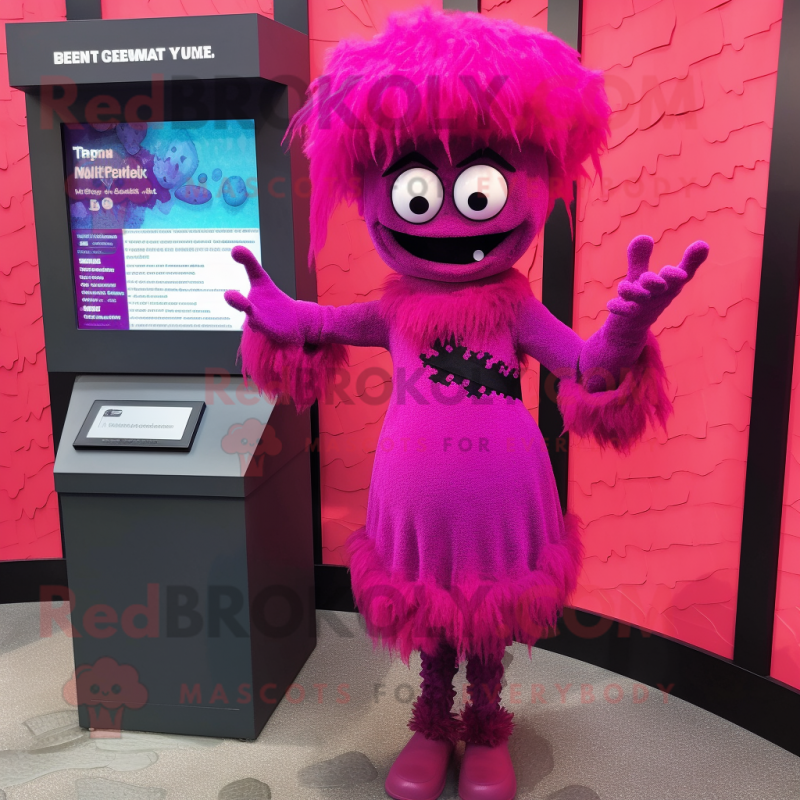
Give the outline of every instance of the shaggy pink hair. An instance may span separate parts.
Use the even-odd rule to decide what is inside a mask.
[[[340,201],[361,203],[361,181],[365,165],[371,161],[385,169],[407,143],[438,137],[448,153],[451,137],[467,135],[474,140],[512,139],[516,142],[531,141],[545,148],[550,172],[549,213],[558,197],[572,200],[572,181],[586,173],[581,164],[589,157],[599,173],[599,153],[606,143],[610,110],[603,86],[602,73],[582,68],[577,52],[551,34],[507,20],[493,20],[475,13],[441,13],[426,7],[390,16],[386,30],[368,41],[352,39],[340,42],[330,53],[325,73],[310,84],[307,102],[292,120],[286,136],[303,135],[312,185],[311,212],[311,259],[324,246],[329,216]]]

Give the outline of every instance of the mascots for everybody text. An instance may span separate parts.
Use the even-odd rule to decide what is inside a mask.
[[[344,345],[388,348],[394,364],[393,391],[374,462],[366,525],[348,540],[353,591],[371,637],[407,660],[413,650],[421,650],[422,686],[408,727],[415,732],[389,771],[385,790],[398,800],[432,800],[440,795],[455,742],[466,741],[458,787],[463,800],[512,800],[517,786],[507,744],[514,723],[499,698],[504,650],[514,640],[532,645],[555,620],[574,589],[582,559],[576,519],[562,514],[545,442],[521,399],[520,368],[529,355],[559,377],[559,403],[567,429],[626,452],[651,423],[664,425],[671,408],[658,346],[649,328],[708,256],[705,242],[691,244],[679,265],[648,272],[653,240],[638,236],[628,248],[628,270],[601,329],[586,341],[552,316],[532,294],[527,279],[513,267],[541,229],[558,196],[567,200],[587,158],[596,165],[607,135],[609,111],[601,74],[581,67],[577,53],[551,34],[474,14],[445,14],[425,9],[391,18],[387,30],[370,41],[344,41],[333,50],[325,74],[311,85],[308,102],[292,122],[292,135],[303,135],[312,178],[312,256],[323,247],[329,215],[341,200],[357,203],[379,255],[395,273],[380,300],[339,307],[296,301],[281,293],[246,248],[235,248],[232,256],[246,267],[252,285],[248,297],[228,291],[227,302],[247,314],[241,348],[243,369],[267,394],[289,394],[300,409],[325,396],[326,383],[347,361]],[[469,701],[457,718],[452,681],[461,661],[466,661]]]

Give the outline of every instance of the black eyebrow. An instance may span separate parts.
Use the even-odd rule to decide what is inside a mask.
[[[387,169],[383,172],[382,176],[385,177],[397,171],[410,163],[416,162],[424,166],[433,171],[437,172],[438,168],[428,159],[417,151],[412,151],[396,161]]]
[[[456,167],[461,167],[471,163],[479,159],[485,159],[493,161],[500,166],[510,172],[516,172],[516,169],[500,155],[490,148],[484,148],[478,150],[457,164]]]

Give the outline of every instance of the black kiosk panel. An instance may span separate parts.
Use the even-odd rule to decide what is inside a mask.
[[[308,199],[307,164],[296,142],[290,149],[282,144],[289,118],[302,102],[308,82],[308,37],[258,14],[229,16],[14,24],[8,26],[10,85],[26,90],[32,177],[49,371],[75,373],[203,374],[209,366],[236,373],[237,330],[79,330],[76,321],[79,313],[72,272],[73,249],[65,172],[75,173],[71,160],[86,128],[102,141],[104,128],[126,127],[125,136],[110,136],[120,161],[137,159],[123,145],[136,146],[141,126],[154,128],[145,137],[166,139],[165,129],[174,128],[175,139],[184,142],[197,135],[196,149],[224,123],[232,128],[251,126],[256,168],[212,177],[225,164],[200,166],[188,179],[184,199],[174,198],[173,205],[186,206],[203,197],[202,188],[214,195],[211,207],[249,194],[240,217],[256,211],[266,269],[281,289],[297,299],[316,299],[316,283],[306,266],[308,247]],[[149,56],[156,54],[157,60],[119,61],[120,53]],[[184,183],[158,189],[174,193]],[[155,156],[158,145],[140,145]],[[195,205],[199,219],[206,209]],[[205,184],[198,182],[201,174],[208,176]]]

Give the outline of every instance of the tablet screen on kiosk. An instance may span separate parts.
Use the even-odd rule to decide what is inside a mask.
[[[204,401],[174,401],[96,400],[84,421],[80,431],[72,445],[77,449],[111,448],[116,449],[169,449],[187,451],[191,449],[205,406]]]
[[[256,172],[255,124],[253,120],[212,120],[203,122],[87,123],[64,125],[63,133],[78,329],[123,330],[240,330],[245,316],[224,303],[223,292],[228,289],[249,290],[245,271],[229,257],[233,245],[246,245],[260,259],[259,217]]]

